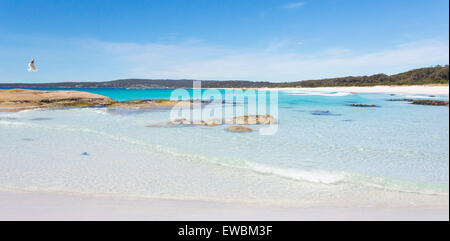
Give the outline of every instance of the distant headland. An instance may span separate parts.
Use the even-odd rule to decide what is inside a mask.
[[[308,88],[315,87],[332,87],[355,86],[367,86],[390,85],[406,86],[411,85],[449,85],[449,65],[439,66],[416,69],[393,75],[379,74],[368,76],[353,76],[315,80],[310,80],[291,82],[281,82],[279,83],[260,81],[226,80],[222,81],[214,80],[202,80],[202,88],[287,88],[304,87]],[[10,83],[4,84],[0,83],[0,87],[46,88],[126,88],[130,89],[169,88],[192,88],[194,79],[182,79],[178,80],[168,79],[121,79],[112,81],[100,82],[71,82],[49,83]]]

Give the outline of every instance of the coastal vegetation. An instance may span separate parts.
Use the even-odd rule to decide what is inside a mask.
[[[443,84],[449,84],[449,65],[444,66],[440,66],[417,69],[402,73],[393,75],[379,74],[368,76],[353,76],[338,78],[334,78],[318,80],[311,80],[295,82],[289,82],[270,85],[273,87],[327,87],[350,86],[366,86],[389,85],[420,85]]]
[[[367,76],[353,76],[315,80],[309,80],[290,82],[278,82],[280,83],[261,81],[225,80],[224,81],[210,80],[202,80],[202,88],[274,88],[297,87],[327,87],[350,86],[366,86],[389,85],[398,85],[402,86],[409,85],[449,85],[449,65],[439,66],[416,69],[394,75],[378,74]],[[160,88],[193,88],[193,80],[183,79],[179,80],[163,79],[122,79],[113,81],[99,82],[72,82],[50,83],[22,83],[0,84],[0,87],[53,88],[118,88],[137,89]]]

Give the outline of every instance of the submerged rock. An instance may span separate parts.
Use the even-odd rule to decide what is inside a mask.
[[[411,99],[390,99],[387,101],[404,101],[411,102],[415,100]]]
[[[244,116],[235,117],[227,120],[224,119],[214,118],[206,120],[191,120],[184,118],[180,118],[172,120],[167,123],[146,125],[148,127],[162,127],[181,126],[179,125],[188,126],[216,126],[224,124],[236,124],[241,125],[246,124],[261,125],[276,124],[277,122],[275,118],[270,115],[248,115]]]
[[[143,100],[135,100],[118,102],[108,105],[108,107],[114,108],[135,109],[160,108],[163,107],[173,107],[178,104],[182,104],[183,106],[190,107],[191,103],[187,101],[177,101],[166,99],[145,99]]]
[[[278,122],[277,121],[273,116],[269,115],[244,115],[246,116],[241,116],[235,117],[231,119],[226,121],[226,123],[231,124],[263,124],[261,125],[275,124]]]
[[[339,114],[334,114],[329,111],[315,110],[317,111],[312,111],[311,114],[313,115],[328,116],[342,116]]]
[[[249,132],[253,131],[252,129],[244,126],[231,126],[226,129],[226,130],[232,132]]]
[[[352,104],[349,106],[356,107],[379,107],[377,105],[373,104]]]
[[[50,118],[33,118],[29,120],[36,121],[42,121],[53,120]]]
[[[419,105],[423,105],[440,106],[449,106],[449,101],[430,100],[414,100],[413,99],[412,104]]]
[[[440,106],[449,106],[449,101],[435,100],[423,100],[405,99],[391,99],[387,101],[402,101],[409,102],[412,104],[419,105],[423,105]]]

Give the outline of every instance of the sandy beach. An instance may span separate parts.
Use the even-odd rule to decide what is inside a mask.
[[[17,192],[0,192],[0,220],[151,220],[162,221],[229,220],[253,220],[257,221],[276,220],[291,221],[326,220],[419,220],[436,220],[449,221],[449,207],[386,208],[375,207],[336,208],[328,207],[310,208],[291,206],[277,206],[236,203],[229,203],[194,201],[166,200],[133,200],[46,193]]]
[[[151,119],[166,120],[167,112],[144,112],[137,115],[110,114],[107,108],[87,108],[59,110],[36,110],[4,114],[0,124],[1,133],[15,138],[2,138],[2,155],[7,157],[0,163],[3,173],[1,185],[13,187],[0,191],[0,220],[449,220],[448,187],[443,180],[447,177],[448,161],[445,131],[448,125],[444,117],[448,109],[388,102],[385,95],[374,100],[371,94],[368,103],[380,103],[384,107],[366,111],[343,105],[333,108],[326,102],[318,107],[288,102],[290,108],[279,108],[284,113],[278,137],[241,136],[224,131],[224,127],[176,127],[170,128],[148,127]],[[448,96],[449,86],[378,86],[368,87],[293,88],[277,90],[289,92],[283,98],[308,101],[312,98],[333,103],[355,98],[364,98],[364,93],[379,93],[444,98]],[[339,168],[359,167],[363,170],[386,172],[366,175],[309,169],[310,165],[325,159],[324,165],[343,163]],[[408,126],[409,114],[426,123],[432,118],[435,125]],[[303,92],[338,93],[362,93],[359,95],[296,95]],[[296,169],[276,165],[286,160],[302,164]],[[398,170],[399,180],[389,177],[392,169]],[[406,129],[398,135],[391,135],[398,126]],[[421,169],[424,160],[430,161],[429,169]],[[425,142],[436,149],[425,148],[418,150]],[[287,148],[281,152],[273,140]],[[26,152],[13,152],[15,148],[26,148]],[[313,112],[320,107],[331,112]],[[109,192],[113,195],[99,196],[95,194]],[[104,95],[91,95],[104,101]],[[433,182],[427,186],[421,185],[429,179]],[[18,102],[18,91],[11,91]],[[158,199],[158,194],[166,195],[166,199]],[[405,158],[413,164],[404,166]],[[340,131],[346,128],[347,139]],[[328,155],[322,155],[323,148],[329,151]],[[136,102],[123,102],[133,107]],[[300,112],[291,111],[300,105]],[[189,142],[184,141],[182,136],[189,137]],[[238,149],[239,155],[230,155]],[[260,165],[260,160],[266,161],[266,165]],[[248,139],[244,144],[239,137]],[[65,102],[64,95],[57,98]],[[146,198],[133,198],[142,194]],[[114,90],[119,94],[126,90]],[[365,130],[362,138],[359,130]],[[428,115],[419,115],[424,110]],[[317,140],[317,133],[323,133]],[[295,150],[300,154],[291,154]],[[410,182],[401,182],[405,178]]]
[[[445,96],[449,96],[449,86],[439,86],[427,85],[425,86],[385,86],[363,87],[328,87],[306,88],[276,88],[276,90],[283,91],[292,91],[331,92],[356,93],[375,93],[398,94],[415,94],[422,95]]]

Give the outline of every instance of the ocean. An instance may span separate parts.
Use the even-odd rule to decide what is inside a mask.
[[[262,125],[251,126],[255,131],[247,133],[233,133],[225,130],[230,125],[204,126],[164,126],[170,119],[170,109],[144,110],[110,110],[101,107],[46,110],[31,110],[14,113],[0,112],[0,190],[52,192],[140,199],[160,199],[193,200],[312,206],[353,207],[399,207],[448,205],[449,183],[449,108],[445,106],[421,106],[402,101],[387,101],[391,99],[435,99],[448,100],[448,97],[423,96],[329,92],[307,92],[300,90],[279,90],[276,109],[265,108],[270,112],[260,114],[275,114],[278,122],[276,132],[270,135],[261,135]],[[119,101],[140,99],[169,98],[173,89],[128,90],[124,89],[74,89],[104,95]],[[227,98],[225,104],[212,104],[202,108],[205,113],[220,113],[226,109],[247,105],[243,98],[236,102]],[[373,104],[377,106],[369,108],[351,106],[351,104]],[[217,90],[223,95],[226,90]]]

